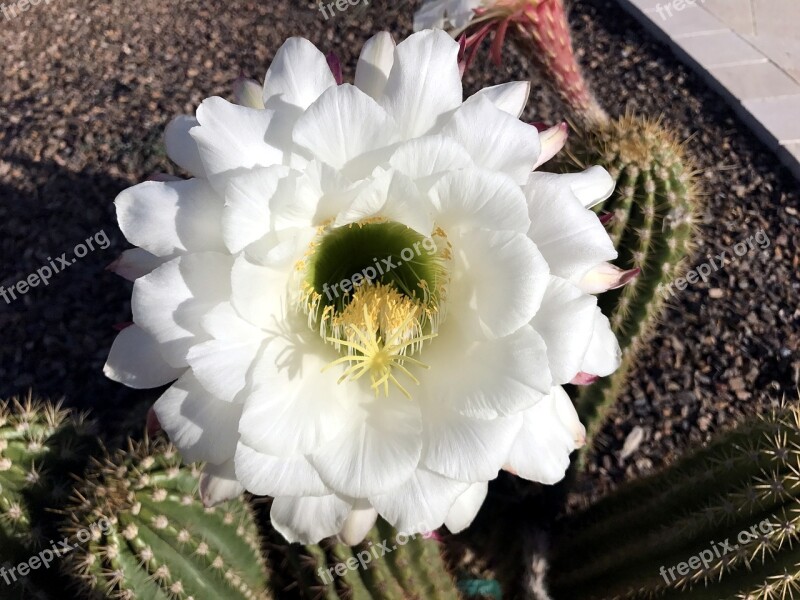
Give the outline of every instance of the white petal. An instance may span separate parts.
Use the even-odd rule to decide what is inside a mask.
[[[248,107],[258,109],[264,109],[263,92],[263,86],[254,80],[241,77],[235,81],[233,86],[235,99],[237,104]]]
[[[285,227],[309,225],[315,227],[322,225],[350,205],[359,188],[358,184],[354,184],[338,170],[315,158],[307,164],[303,172],[297,179],[293,196],[282,194],[276,195],[271,209],[277,226]]]
[[[196,142],[189,133],[190,129],[199,125],[196,118],[186,115],[181,115],[172,119],[165,129],[165,146],[167,154],[172,161],[195,177],[202,177],[206,174]]]
[[[518,185],[524,185],[540,154],[540,141],[537,129],[504,112],[485,97],[480,96],[474,100],[466,102],[454,113],[441,132],[454,139],[468,151],[476,165],[495,171],[500,171],[510,176]]]
[[[549,396],[525,412],[523,416],[523,425],[516,438],[509,454],[508,464],[511,471],[528,480],[552,485],[562,479],[569,465],[569,454],[578,447],[577,435],[583,436],[583,428],[577,420],[577,415],[563,404],[571,402],[565,392],[559,387],[554,387]]]
[[[211,507],[223,502],[239,497],[244,491],[243,487],[236,479],[233,459],[219,466],[211,464],[206,465],[200,478],[200,494],[203,502],[206,507]]]
[[[291,151],[291,140],[281,128],[274,126],[273,119],[277,122],[281,119],[274,111],[254,109],[233,104],[219,97],[212,97],[203,101],[196,113],[200,126],[192,129],[190,134],[197,143],[205,171],[210,183],[220,192],[224,192],[225,186],[230,177],[257,166],[269,166],[283,163]]]
[[[488,482],[479,482],[471,485],[456,501],[452,507],[445,521],[445,524],[451,533],[457,533],[467,528],[472,522],[477,515],[484,501],[488,491]]]
[[[263,266],[254,264],[241,254],[235,259],[231,275],[232,292],[231,301],[238,314],[255,326],[264,329],[272,327],[281,320],[287,309],[287,295],[289,278],[291,274],[290,270],[285,268]]]
[[[433,531],[442,525],[456,499],[468,488],[469,484],[447,478],[426,469],[420,468],[403,484],[387,493],[371,497],[370,500],[384,518],[397,530],[407,534]]]
[[[390,33],[385,31],[379,33],[368,40],[363,47],[358,62],[354,81],[356,86],[370,96],[377,100],[382,94],[387,82],[394,60],[395,43]]]
[[[264,85],[264,104],[269,107],[277,100],[304,110],[309,107],[327,88],[337,85],[335,80],[325,57],[310,41],[301,37],[292,37],[283,44],[276,54],[266,75]]]
[[[477,228],[514,231],[525,234],[530,225],[530,221],[524,195],[518,186],[508,177],[500,173],[473,168],[445,174],[431,189],[431,197],[437,214],[435,218],[438,225],[444,228],[448,233],[456,228],[471,229]]]
[[[404,140],[417,137],[432,131],[442,117],[459,106],[462,101],[461,77],[458,65],[459,44],[443,31],[422,31],[411,36],[397,46],[393,64],[381,103],[399,126]]]
[[[536,163],[533,168],[535,170],[555,156],[556,154],[562,150],[568,138],[568,127],[566,123],[562,123],[546,130],[540,133],[541,153]]]
[[[325,538],[333,536],[340,532],[351,510],[351,503],[335,495],[330,495],[319,497],[279,497],[274,500],[271,510],[271,520],[274,527],[289,543],[315,544]]]
[[[353,509],[347,518],[338,536],[341,542],[347,545],[354,546],[361,543],[374,525],[378,517],[378,513],[367,501],[359,500],[354,505]]]
[[[552,395],[554,399],[556,412],[562,424],[571,433],[576,449],[583,447],[586,441],[585,436],[586,431],[580,420],[573,402],[563,388],[559,387],[553,390]]]
[[[156,256],[140,248],[133,248],[123,252],[107,269],[130,281],[134,281],[138,278],[146,275],[165,262],[165,259]]]
[[[296,454],[308,454],[334,438],[353,422],[352,407],[352,388],[337,383],[339,372],[332,369],[323,372],[323,368],[338,357],[337,353],[308,328],[305,317],[296,316],[297,332],[275,332],[275,336],[267,341],[253,372],[253,389],[246,401],[241,427],[242,441],[252,448],[267,454],[286,457]],[[337,456],[336,460],[343,464],[347,461],[347,457]]]
[[[265,335],[262,331],[243,320],[236,313],[231,304],[226,302],[214,308],[202,320],[203,328],[215,338],[194,346],[188,351],[187,359],[195,375],[204,388],[222,400],[232,402],[240,391],[245,387],[247,375],[263,342]]]
[[[413,26],[414,31],[418,31],[435,28],[443,29],[445,26],[445,15],[447,8],[447,4],[452,0],[426,0],[415,14]]]
[[[336,168],[343,168],[346,164],[357,160],[370,152],[383,148],[396,139],[396,127],[392,120],[381,107],[373,99],[357,88],[349,84],[344,84],[327,90],[298,120],[294,129],[293,138],[297,144],[306,148],[319,159]],[[365,171],[370,172],[374,166]]]
[[[338,216],[334,224],[337,228],[369,218],[379,216],[406,225],[426,237],[431,235],[434,227],[430,203],[420,192],[411,179],[399,172],[391,170],[381,172],[362,188],[349,207]]]
[[[437,408],[427,405],[425,415],[425,452],[421,464],[438,473],[463,482],[485,481],[495,478],[501,467],[505,464],[509,449],[522,423],[522,417],[518,415],[486,420],[469,418],[443,407]]]
[[[426,0],[415,14],[414,21],[414,31],[430,28],[445,28],[445,13],[447,16],[446,23],[455,28],[462,28],[469,22],[475,9],[481,5],[482,0]]]
[[[303,455],[295,455],[287,457],[278,457],[262,453],[241,442],[237,446],[235,459],[237,476],[248,491],[256,495],[271,496],[322,496],[332,493],[323,483],[315,469]]]
[[[229,460],[234,456],[238,438],[238,426],[242,411],[241,406],[222,401],[209,393],[195,377],[191,371],[187,372],[165,392],[153,406],[161,426],[181,453],[186,462],[208,461],[213,464],[220,464]]]
[[[547,348],[547,354],[555,385],[561,385],[570,382],[580,370],[592,335],[597,302],[595,297],[582,293],[578,287],[563,279],[556,277],[551,277],[538,311],[530,323],[543,338]]]
[[[161,355],[158,343],[138,325],[131,325],[122,330],[114,340],[106,363],[103,370],[105,375],[111,379],[132,388],[139,389],[158,387],[176,379],[183,373],[184,369],[171,367]]]
[[[222,217],[222,230],[225,243],[232,253],[238,253],[248,245],[258,240],[270,231],[273,224],[271,217],[270,204],[279,195],[293,195],[293,186],[287,185],[288,167],[276,165],[264,168],[257,168],[230,179],[225,194],[225,205]]]
[[[594,312],[593,331],[591,340],[580,370],[584,372],[603,377],[611,374],[619,367],[621,360],[621,353],[618,341],[610,327],[609,322],[598,306]]]
[[[473,101],[478,98],[484,97],[498,108],[516,118],[520,116],[525,108],[531,89],[531,85],[530,81],[515,81],[484,88],[469,98],[467,102]]]
[[[149,274],[136,280],[134,284],[131,304],[134,321],[154,337],[161,345],[161,351],[165,359],[174,367],[187,366],[186,355],[191,346],[208,339],[208,335],[201,328],[201,318],[216,305],[230,298],[230,273],[232,266],[232,257],[222,254],[205,252],[181,256],[164,264]]]
[[[439,135],[435,135],[409,140],[399,145],[390,158],[390,163],[392,167],[413,179],[421,191],[426,191],[445,173],[474,166],[472,160],[467,152],[452,139]]]
[[[471,317],[478,319],[481,331],[488,337],[503,337],[517,330],[529,322],[538,309],[548,280],[548,265],[533,243],[525,235],[507,231],[495,231],[475,230],[451,239],[457,263],[454,271],[466,274],[462,280],[451,283],[451,311],[466,324]]]
[[[423,359],[430,367],[430,373],[437,375],[423,378],[419,394],[427,402],[447,404],[465,416],[487,419],[516,413],[531,406],[549,392],[552,382],[548,366],[544,340],[529,326],[524,326],[512,334],[503,338],[477,341],[468,338],[447,321],[440,328],[438,337],[425,351]]]
[[[547,261],[552,274],[578,283],[587,271],[599,264],[616,258],[617,254],[605,229],[596,214],[585,208],[577,198],[565,176],[547,173],[533,172],[525,189],[531,222],[528,234]]]
[[[245,256],[254,263],[267,267],[278,269],[288,272],[289,268],[295,266],[308,250],[311,243],[318,233],[317,229],[313,227],[305,227],[303,228],[289,228],[272,231],[260,239],[245,247]]]
[[[611,196],[615,188],[615,182],[608,172],[602,166],[593,166],[580,173],[575,173],[565,174],[562,176],[570,186],[573,193],[586,208],[590,208],[602,202]]]
[[[185,181],[163,182],[144,182],[120,192],[115,201],[117,218],[120,228],[128,241],[159,257],[168,257],[180,252],[219,251],[224,249],[220,232],[220,226],[223,205],[222,200],[204,180],[194,179]]]
[[[310,458],[325,483],[331,488],[347,496],[361,498],[383,493],[399,485],[410,477],[419,462],[422,444],[420,433],[420,418],[417,410],[404,398],[395,399],[391,397],[379,399],[381,406],[370,413],[369,417],[358,426],[345,429],[338,437],[318,449]]]

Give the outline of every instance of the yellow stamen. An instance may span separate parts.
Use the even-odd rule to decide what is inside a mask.
[[[424,342],[434,338],[436,333],[422,334],[423,322],[431,320],[421,318],[426,309],[423,304],[397,291],[394,287],[379,284],[362,286],[355,294],[345,310],[334,318],[333,328],[340,337],[326,336],[325,340],[340,349],[346,349],[347,354],[324,366],[323,371],[344,363],[350,363],[337,382],[354,381],[369,373],[371,380],[371,387],[377,395],[382,390],[388,396],[390,382],[405,396],[411,400],[411,395],[395,376],[392,370],[396,369],[418,385],[419,381],[403,363],[407,362],[422,368],[429,368],[424,362],[406,355],[420,350]]]

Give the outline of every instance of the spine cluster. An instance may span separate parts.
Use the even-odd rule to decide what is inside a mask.
[[[199,473],[195,468],[182,467],[177,451],[171,445],[146,443],[134,444],[97,464],[79,487],[70,510],[71,520],[64,532],[72,537],[98,521],[106,521],[111,525],[71,556],[71,566],[82,578],[87,588],[100,591],[107,597],[127,599],[147,597],[180,600],[216,598],[252,600],[271,598],[265,589],[267,577],[257,529],[251,511],[243,501],[235,500],[213,508],[204,508],[197,495]]]
[[[598,164],[605,166],[617,182],[614,195],[597,208],[610,214],[609,233],[619,254],[615,264],[624,270],[639,269],[639,275],[624,287],[604,293],[599,299],[603,312],[609,316],[611,325],[623,351],[622,365],[614,374],[578,391],[576,407],[587,428],[587,437],[591,440],[597,433],[608,410],[619,396],[640,345],[646,341],[666,304],[665,287],[681,275],[685,260],[691,254],[699,209],[697,186],[683,149],[659,123],[627,115],[607,125],[575,136],[569,148],[571,167]]]
[[[565,519],[552,557],[553,599],[640,600],[655,598],[689,598],[700,600],[765,600],[794,598],[800,590],[800,504],[800,407],[785,407],[756,423],[747,424],[716,440],[710,447],[695,452],[658,475],[629,484],[588,509]]]

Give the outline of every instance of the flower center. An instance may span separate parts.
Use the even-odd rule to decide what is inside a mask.
[[[355,381],[368,374],[374,393],[389,395],[390,383],[407,397],[412,396],[400,378],[420,384],[410,368],[428,368],[425,364],[413,356],[421,352],[425,343],[435,337],[441,320],[449,275],[450,246],[444,233],[439,229],[428,239],[400,223],[370,220],[339,228],[323,227],[298,268],[303,274],[303,292],[300,304],[313,328],[343,356],[326,365],[325,370],[340,366],[344,369],[338,382]]]

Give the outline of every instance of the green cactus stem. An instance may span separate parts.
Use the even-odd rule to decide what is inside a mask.
[[[443,556],[443,545],[435,539],[426,539],[423,535],[401,536],[387,523],[380,519],[362,543],[353,547],[327,540],[318,545],[303,546],[296,544],[286,544],[275,531],[267,533],[271,568],[274,574],[270,583],[277,598],[299,598],[303,600],[370,600],[374,599],[389,600],[458,600],[459,596],[456,583],[449,571]]]
[[[79,471],[88,460],[88,455],[96,444],[92,431],[92,424],[83,415],[73,416],[59,405],[35,400],[29,395],[23,402],[16,399],[0,404],[0,562],[13,561],[21,555],[29,556],[56,536],[51,510],[56,508],[69,497],[71,485],[70,472]]]
[[[655,598],[690,598],[694,600],[765,600],[796,597],[800,580],[800,407],[785,406],[754,424],[746,424],[716,440],[710,447],[691,454],[657,475],[627,485],[586,510],[566,518],[561,525],[551,556],[552,587],[554,600],[578,598],[589,600],[641,600]]]
[[[607,316],[623,350],[622,365],[613,375],[579,389],[575,399],[578,412],[587,429],[587,449],[621,391],[639,348],[651,333],[669,297],[668,287],[682,272],[686,259],[692,253],[699,206],[697,184],[683,149],[658,122],[628,115],[603,127],[575,134],[568,144],[564,168],[571,171],[597,164],[605,166],[617,183],[614,195],[596,209],[610,214],[609,233],[620,256],[614,264],[624,270],[639,269],[639,275],[625,286],[599,296],[600,307]]]
[[[91,532],[91,539],[77,548],[70,556],[69,567],[79,578],[85,590],[108,597],[128,599],[181,600],[215,598],[256,600],[271,598],[266,589],[267,579],[257,528],[248,505],[241,500],[233,500],[213,508],[205,508],[198,498],[199,472],[194,468],[181,466],[180,458],[174,447],[163,443],[146,442],[138,444],[131,442],[127,450],[118,452],[97,463],[77,489],[73,502],[70,521],[64,528],[64,534],[75,540],[81,541],[81,532]]]

